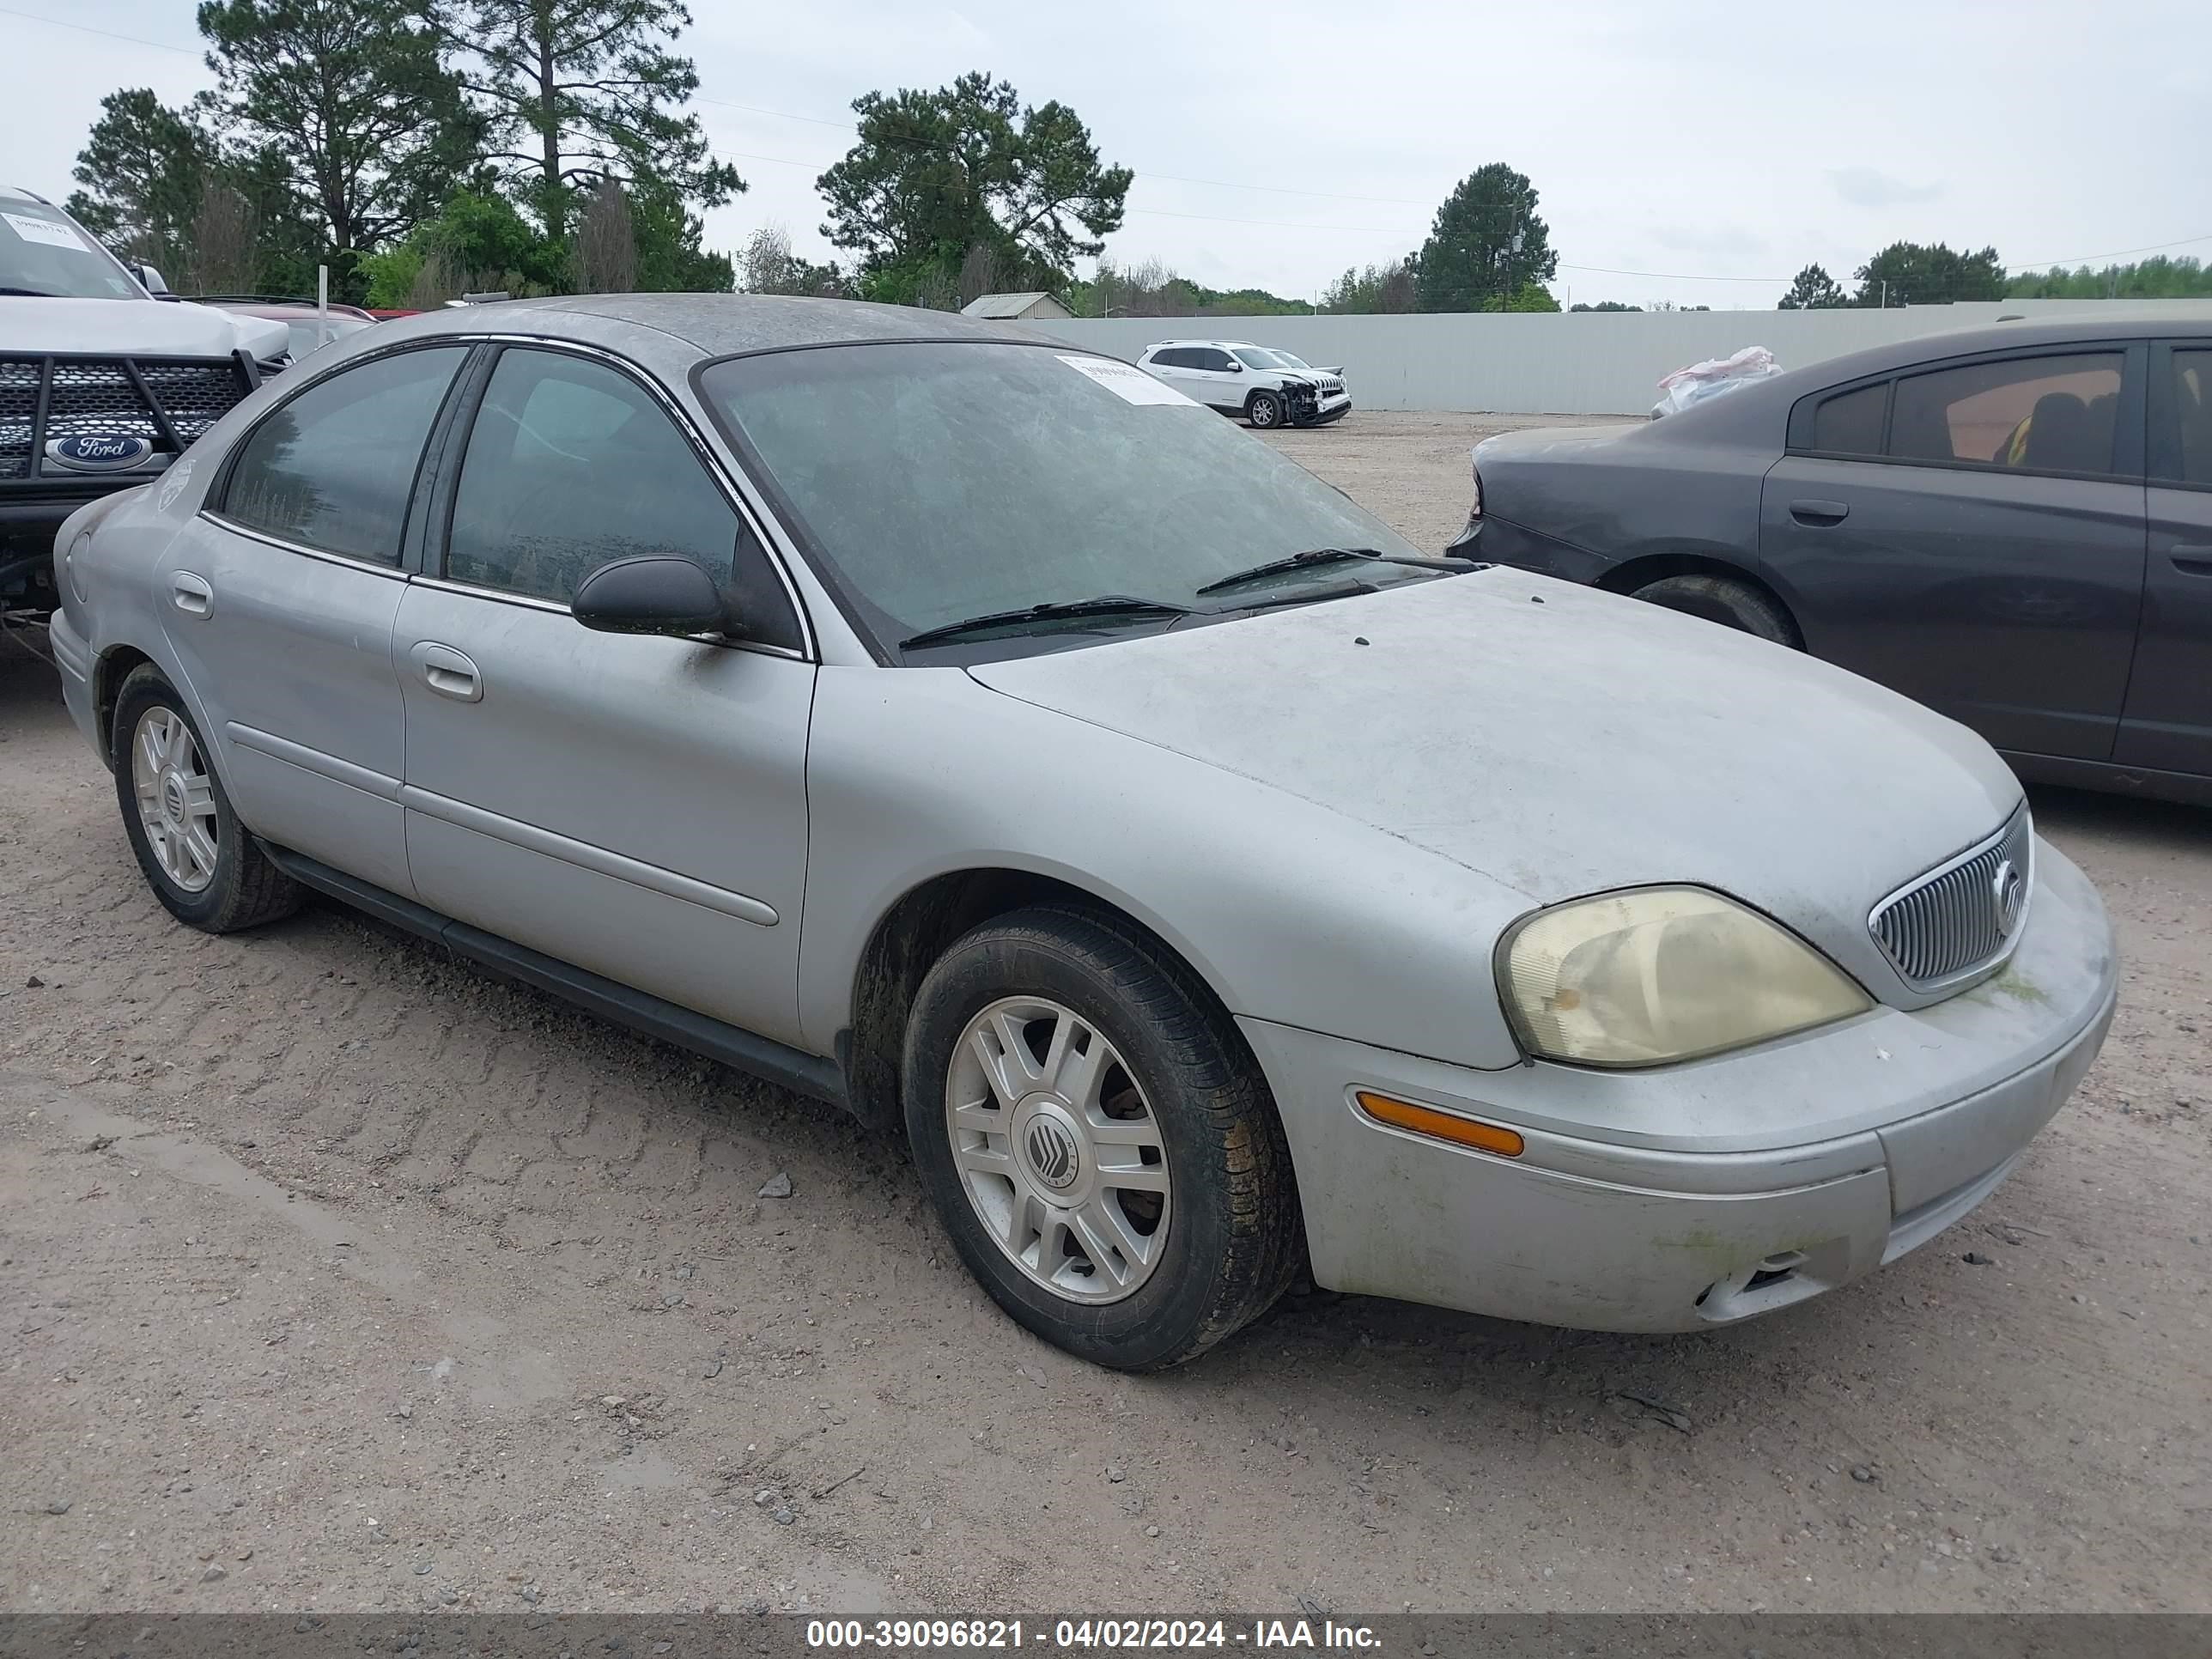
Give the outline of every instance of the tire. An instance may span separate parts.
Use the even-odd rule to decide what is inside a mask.
[[[1246,413],[1249,422],[1256,429],[1272,429],[1285,424],[1285,407],[1279,394],[1267,391],[1257,391],[1247,400]]]
[[[156,668],[143,663],[127,677],[118,692],[111,738],[118,805],[132,850],[157,899],[179,921],[212,934],[234,932],[278,919],[296,910],[303,895],[298,884],[268,860],[240,823],[210,762],[204,739],[179,694]],[[149,805],[142,811],[141,785],[149,787]],[[176,748],[179,731],[189,740],[185,749]]]
[[[1633,598],[1724,625],[1788,647],[1797,648],[1801,642],[1788,612],[1770,596],[1745,582],[1723,576],[1703,574],[1681,574],[1662,579],[1634,590]]]
[[[925,977],[908,1018],[904,1049],[904,1108],[914,1158],[939,1217],[964,1263],[1007,1314],[1039,1337],[1096,1364],[1128,1370],[1158,1370],[1194,1358],[1260,1316],[1281,1295],[1304,1262],[1303,1229],[1287,1146],[1267,1086],[1233,1028],[1188,968],[1117,919],[1074,909],[1030,908],[986,922],[957,941]],[[1068,1062],[1046,1077],[1061,1024],[1046,1009],[1072,1022]],[[1059,1171],[1038,1154],[1070,1153],[1066,1190],[1045,1198]],[[1159,1193],[1150,1232],[1143,1231],[1152,1195],[1116,1187],[1156,1176]],[[994,1048],[1005,1058],[999,1085],[979,1058]],[[1036,1227],[1014,1219],[1025,1191]],[[1061,1127],[1079,1116],[1106,1138]],[[1070,1082],[1086,1069],[1098,1080],[1088,1091]],[[1101,1208],[1122,1218],[1118,1229],[1095,1219]],[[1065,1260],[1048,1284],[1039,1268]],[[1018,1260],[1008,1235],[1027,1248]]]

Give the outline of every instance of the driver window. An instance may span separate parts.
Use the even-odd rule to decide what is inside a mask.
[[[752,640],[796,647],[799,642],[789,602],[764,554],[663,409],[631,378],[600,363],[556,352],[509,348],[497,362],[472,426],[455,496],[444,570],[449,580],[566,605],[584,577],[611,560],[649,554],[675,554],[699,563],[732,594]]]

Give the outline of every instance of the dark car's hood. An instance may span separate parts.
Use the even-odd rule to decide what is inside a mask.
[[[1514,570],[1493,569],[1225,623],[972,667],[972,676],[994,689],[1257,780],[1482,872],[1542,903],[1631,884],[1688,882],[1719,888],[1778,915],[1875,983],[1884,972],[1865,928],[1869,908],[1897,886],[1996,830],[2020,800],[2019,785],[1994,751],[1964,727],[1830,665],[1690,617]]]

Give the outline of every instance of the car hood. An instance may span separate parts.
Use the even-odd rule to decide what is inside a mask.
[[[200,305],[171,301],[15,296],[0,296],[0,351],[14,353],[120,354],[190,357],[227,356],[241,347],[258,358],[272,358],[287,349],[289,335],[280,321],[244,316]]]
[[[1003,693],[1261,781],[1475,871],[1540,904],[1632,884],[1690,882],[1726,891],[1791,925],[1893,1001],[1913,1001],[1873,944],[1865,922],[1872,905],[1905,882],[1996,830],[2021,799],[2017,781],[1991,749],[1961,726],[1820,661],[1680,614],[1522,572],[1495,568],[1359,597],[1083,649],[971,666],[975,679]]]

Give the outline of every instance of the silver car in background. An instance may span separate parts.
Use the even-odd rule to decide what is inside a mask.
[[[1571,1327],[1682,1332],[1813,1298],[1920,1244],[1985,1198],[2092,1062],[2112,1012],[2118,968],[2097,894],[2033,830],[2014,776],[1966,729],[1823,663],[1620,598],[1509,570],[1427,559],[1346,497],[1135,368],[1012,330],[918,312],[804,300],[671,295],[549,298],[404,319],[341,342],[246,400],[155,485],[85,507],[60,535],[65,606],[52,631],[70,711],[113,775],[124,830],[157,897],[183,921],[219,933],[276,918],[315,888],[597,1011],[900,1129],[965,1263],[1016,1320],[1079,1355],[1132,1369],[1187,1359],[1258,1316],[1306,1262],[1320,1285]]]

